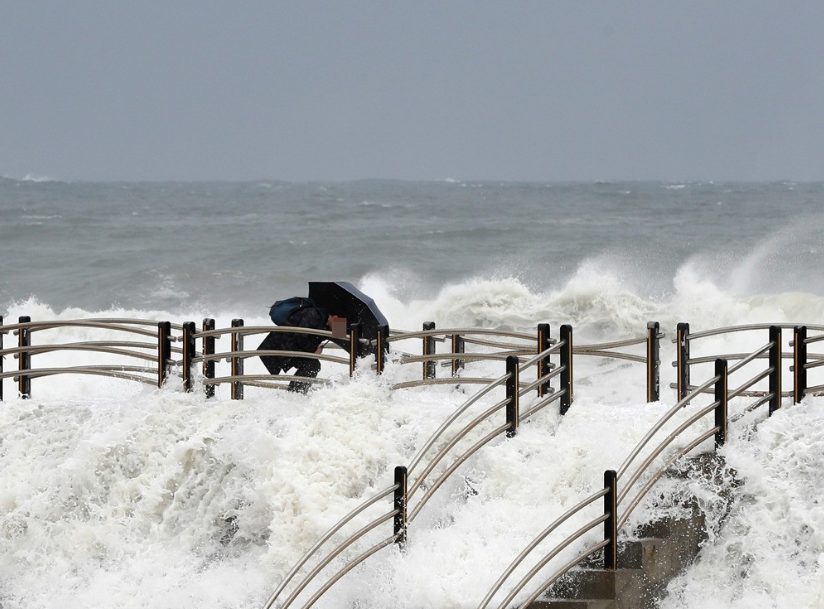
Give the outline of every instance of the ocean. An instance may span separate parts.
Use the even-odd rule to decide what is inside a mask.
[[[661,323],[661,402],[646,404],[644,367],[623,361],[577,358],[575,403],[564,418],[553,405],[534,416],[515,438],[495,440],[466,462],[410,527],[407,551],[382,550],[340,581],[318,602],[318,607],[475,607],[506,566],[547,523],[601,484],[604,469],[616,468],[667,407],[675,404],[672,343],[677,322],[689,322],[693,332],[724,326],[761,323],[824,323],[824,183],[599,182],[587,183],[520,183],[450,180],[427,182],[76,183],[0,178],[0,312],[7,326],[26,314],[35,321],[117,317],[183,322],[214,318],[222,328],[238,317],[248,325],[269,325],[267,310],[274,300],[306,293],[308,281],[345,280],[373,297],[394,330],[418,330],[429,320],[441,328],[483,327],[534,333],[538,323],[573,325],[577,345],[644,336],[648,320]],[[171,384],[162,390],[123,380],[64,375],[32,380],[32,399],[18,399],[11,379],[3,380],[5,400],[0,407],[0,606],[4,609],[115,607],[260,608],[301,554],[351,508],[392,483],[393,467],[406,464],[438,425],[477,388],[448,385],[391,390],[422,371],[391,358],[382,377],[363,367],[351,380],[345,367],[325,364],[321,375],[333,383],[304,395],[248,387],[244,401],[231,400],[224,386],[213,400]],[[734,426],[723,454],[740,479],[731,510],[691,568],[671,584],[661,609],[813,607],[824,606],[824,516],[818,491],[824,483],[824,398],[811,396],[765,419],[754,415]],[[767,339],[735,336],[707,347],[728,352],[758,347]],[[494,378],[503,374],[502,362],[483,362],[472,370]],[[58,331],[56,343],[88,339],[82,328]],[[32,359],[69,366],[78,356],[69,352]],[[629,528],[655,511],[646,505]],[[419,351],[419,341],[397,347]],[[810,385],[824,382],[811,370]]]

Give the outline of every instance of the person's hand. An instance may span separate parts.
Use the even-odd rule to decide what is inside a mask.
[[[317,351],[316,349],[315,354],[321,354],[323,352],[323,348],[322,346],[318,346]]]

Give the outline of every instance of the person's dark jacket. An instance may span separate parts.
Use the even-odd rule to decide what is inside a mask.
[[[315,353],[320,345],[325,339],[321,336],[283,332],[270,332],[259,346],[257,350],[301,351],[299,352]],[[278,374],[281,370],[285,371],[293,367],[303,372],[302,376],[316,376],[320,366],[317,360],[284,356],[259,356],[262,361],[271,374]],[[296,310],[289,319],[294,327],[318,329],[326,329],[326,318],[319,308],[309,307]]]

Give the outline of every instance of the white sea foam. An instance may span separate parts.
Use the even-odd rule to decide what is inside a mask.
[[[65,376],[33,380],[33,400],[10,399],[0,411],[2,488],[0,498],[4,606],[8,608],[85,607],[104,597],[110,607],[259,607],[300,554],[346,511],[392,482],[392,467],[408,463],[436,427],[475,389],[436,388],[389,391],[390,384],[419,377],[421,366],[401,366],[391,360],[383,378],[362,369],[352,381],[344,367],[325,364],[323,374],[335,382],[306,396],[249,388],[244,402],[229,400],[225,392],[209,402],[200,393],[182,394],[174,384],[161,391],[124,381]],[[333,608],[359,601],[369,607],[473,606],[515,555],[551,519],[600,486],[603,469],[615,468],[663,411],[662,404],[644,404],[644,370],[639,364],[576,359],[576,400],[568,416],[560,418],[556,405],[535,416],[513,440],[497,439],[460,468],[411,526],[407,553],[385,550],[337,586],[320,605]],[[732,517],[693,569],[673,585],[669,608],[717,607],[718,597],[734,607],[820,606],[824,525],[811,489],[821,488],[820,398],[810,398],[758,427],[750,443],[737,434],[724,453],[745,481]],[[797,320],[792,313],[822,314],[821,298],[807,294],[739,296],[681,270],[670,302],[647,301],[617,278],[584,265],[565,287],[536,293],[517,279],[471,280],[444,289],[430,300],[403,301],[393,285],[374,275],[359,286],[378,300],[394,328],[413,329],[432,318],[441,327],[487,325],[532,331],[537,322],[572,323],[581,336],[596,339],[643,335],[646,320],[667,312],[663,330],[672,336],[674,321],[690,320],[693,331],[730,323]],[[24,313],[41,320],[108,316],[181,321],[203,317],[198,311],[52,309],[34,298],[9,305],[6,323]],[[760,347],[765,338],[741,336],[728,343],[709,339],[695,351]],[[89,329],[65,329],[56,334],[55,343],[95,338]],[[672,381],[671,346],[663,341],[662,388]],[[476,364],[472,373],[500,376],[501,363]],[[75,363],[74,355],[51,355],[54,366]],[[268,325],[264,310],[246,325]],[[229,326],[232,314],[217,315],[218,327]],[[470,443],[490,429],[488,424],[470,433]],[[793,578],[769,575],[788,566]],[[263,371],[258,362],[249,359],[247,371]],[[643,509],[630,524],[650,515]],[[419,350],[418,340],[401,348]],[[675,401],[665,388],[664,403]]]

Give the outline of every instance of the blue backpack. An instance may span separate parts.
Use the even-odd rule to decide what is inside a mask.
[[[275,324],[279,326],[295,326],[290,320],[291,315],[298,310],[309,308],[316,308],[320,309],[313,300],[305,297],[294,297],[275,302],[270,309],[269,313],[270,317]]]

